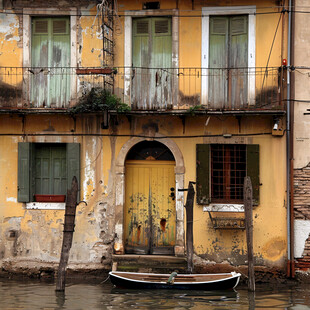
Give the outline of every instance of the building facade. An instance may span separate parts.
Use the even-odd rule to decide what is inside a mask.
[[[186,217],[184,207],[186,192],[178,190],[187,188],[190,181],[196,182],[193,227],[195,266],[206,269],[216,266],[230,270],[247,264],[243,194],[244,177],[250,175],[253,187],[254,251],[256,265],[285,272],[288,258],[287,202],[286,185],[286,66],[282,64],[287,52],[287,14],[281,1],[228,1],[152,1],[63,1],[59,2],[3,1],[0,13],[0,165],[1,175],[0,226],[0,258],[3,269],[16,270],[20,268],[54,266],[59,262],[66,195],[73,176],[77,176],[80,190],[73,243],[70,254],[70,266],[74,269],[110,269],[112,262],[125,255],[127,260],[138,255],[185,257]]]

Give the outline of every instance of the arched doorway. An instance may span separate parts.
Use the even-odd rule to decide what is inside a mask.
[[[133,146],[129,151],[126,157],[125,166],[125,173],[126,177],[125,184],[124,230],[124,244],[126,253],[137,254],[158,254],[173,255],[176,239],[176,212],[175,201],[176,195],[175,182],[175,160],[171,151],[163,144],[157,141],[142,141]]]

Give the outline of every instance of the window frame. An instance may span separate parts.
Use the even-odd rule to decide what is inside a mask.
[[[124,102],[131,105],[131,91],[132,69],[132,49],[133,19],[136,18],[159,17],[171,17],[171,24],[172,52],[172,68],[177,69],[179,65],[179,15],[178,17],[179,12],[178,9],[166,10],[142,10],[124,11],[124,65],[125,69],[124,74]],[[174,74],[172,77],[172,88],[171,92],[172,104],[173,106],[177,106],[178,91],[178,77]]]
[[[246,145],[242,144],[211,144],[210,151],[210,158],[211,162],[210,167],[210,183],[211,187],[210,196],[212,200],[216,203],[225,203],[228,201],[234,204],[242,204],[243,202],[243,190],[241,194],[242,199],[232,198],[233,192],[234,191],[236,192],[236,186],[230,184],[229,188],[233,188],[233,190],[225,188],[226,181],[230,183],[231,177],[231,172],[236,172],[238,171],[231,168],[233,163],[237,164],[236,161],[236,157],[230,158],[227,162],[227,154],[231,155],[230,154],[231,150],[236,156],[237,152],[244,153],[244,162],[241,163],[246,166],[243,172],[245,177],[247,173],[247,160],[246,156],[247,154],[247,150]],[[214,185],[219,178],[219,176],[215,176],[214,170],[215,171],[219,169],[215,169],[216,164],[215,160],[213,156],[216,151],[223,152],[222,156],[223,155],[217,163],[221,165],[220,170],[223,174],[223,181],[218,185],[218,189],[219,188],[223,187],[223,192],[222,194],[224,197],[220,198],[219,197],[215,198],[214,193],[217,189],[215,185]],[[216,149],[216,146],[220,146],[221,148]],[[225,198],[226,196],[230,196],[230,198]],[[243,149],[240,148],[243,146]]]
[[[45,143],[27,142],[18,142],[18,177],[17,198],[18,202],[21,202],[35,204],[33,196],[34,196],[35,188],[34,180],[33,176],[35,171],[33,166],[35,157],[35,146],[38,144],[43,144]],[[67,186],[67,190],[71,188],[72,179],[74,175],[78,178],[78,185],[80,181],[80,143],[59,143],[60,144],[64,144],[66,149],[66,166]],[[54,203],[44,202],[43,204],[49,205]],[[52,143],[53,144],[59,144],[57,143]],[[46,143],[50,145],[50,143]],[[77,173],[74,171],[78,171]]]
[[[211,192],[211,146],[217,144],[225,144],[223,143],[211,143],[207,144],[196,144],[196,203],[199,205],[203,205],[205,211],[213,211],[213,205],[217,211],[225,207],[228,211],[231,209],[236,212],[240,211],[244,211],[243,207],[243,203],[236,203],[232,201],[219,202],[217,203],[212,201]],[[259,178],[260,164],[259,166],[260,148],[259,144],[246,144],[246,176],[250,176],[251,178],[253,189],[253,205],[259,205],[259,198],[260,192],[259,188],[260,184]]]
[[[256,6],[235,6],[233,7],[202,7],[201,32],[202,35],[201,40],[202,44],[201,49],[201,65],[202,69],[201,84],[201,105],[208,105],[209,80],[208,78],[209,58],[210,18],[210,16],[216,15],[220,16],[241,15],[248,15],[248,91],[247,96],[249,105],[255,105],[255,66],[256,36]]]
[[[77,8],[73,8],[65,9],[60,11],[59,8],[51,7],[53,8],[23,8],[23,58],[24,78],[23,97],[28,100],[30,100],[30,93],[31,87],[30,82],[30,78],[28,70],[31,66],[32,42],[32,17],[46,17],[50,16],[55,18],[68,16],[70,19],[69,31],[70,35],[70,67],[77,67]],[[75,73],[70,76],[70,101],[76,100],[77,88],[77,77]]]

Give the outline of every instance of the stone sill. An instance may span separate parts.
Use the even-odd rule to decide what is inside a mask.
[[[59,203],[41,202],[29,202],[31,203],[26,203],[26,209],[31,209],[48,210],[65,210],[65,207],[66,203]]]

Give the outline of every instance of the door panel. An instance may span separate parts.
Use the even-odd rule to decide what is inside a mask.
[[[174,192],[175,182],[174,169],[175,163],[170,161],[156,161],[152,162],[142,161],[127,161],[126,166],[125,223],[125,249],[127,253],[146,254],[173,254],[175,239],[176,218],[175,217],[175,203],[174,196],[170,194],[172,188]]]
[[[175,243],[175,200],[170,194],[175,186],[174,165],[166,166],[161,166],[150,167],[151,173],[150,186],[150,190],[152,206],[152,241],[151,254],[173,254],[173,247]]]

